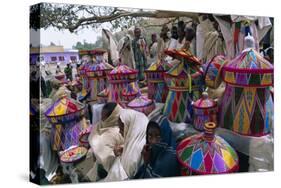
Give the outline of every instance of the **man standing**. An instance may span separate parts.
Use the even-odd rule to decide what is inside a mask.
[[[67,63],[67,66],[64,70],[67,80],[70,79],[68,80],[72,81],[72,68],[70,64],[71,63]]]
[[[182,49],[183,45],[184,47],[185,41],[185,31],[186,23],[185,25],[184,21],[179,21],[178,24],[177,31],[178,37],[177,44],[176,48],[177,50]]]
[[[134,37],[135,37],[132,42],[132,46],[136,65],[136,69],[138,70],[138,79],[140,82],[140,87],[144,86],[143,83],[144,79],[145,81],[144,71],[147,67],[147,45],[145,40],[141,35],[141,29],[136,27],[134,31]]]
[[[157,50],[158,60],[161,60],[165,58],[166,56],[164,52],[164,50],[169,48],[171,40],[168,35],[169,29],[167,25],[165,25],[167,24],[163,25],[161,30],[160,37],[159,41],[158,42]]]
[[[157,34],[155,33],[154,32],[151,36],[151,44],[149,46],[149,58],[150,56],[148,64],[150,65],[150,64],[155,62],[157,59]]]
[[[202,58],[203,62],[208,62],[216,55],[225,55],[225,45],[222,34],[220,30],[220,28],[217,22],[213,17],[212,15],[209,15],[208,21],[209,19],[211,24],[209,30],[205,32],[203,46],[202,54]]]

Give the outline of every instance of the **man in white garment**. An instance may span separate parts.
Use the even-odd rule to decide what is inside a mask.
[[[205,33],[204,37],[203,50],[202,58],[203,62],[209,62],[214,56],[219,55],[225,55],[225,46],[222,34],[220,31],[219,25],[218,24],[212,15],[209,15],[207,20],[210,20],[211,25],[209,26],[209,30]]]
[[[160,61],[164,59],[168,61],[169,61],[169,59],[167,55],[165,55],[164,51],[169,48],[171,41],[170,37],[169,36],[169,29],[167,25],[165,23],[162,27],[160,34],[160,39],[158,40],[157,47],[157,61]]]
[[[136,69],[135,61],[134,58],[134,54],[132,48],[132,43],[133,35],[134,28],[129,28],[125,36],[119,40],[117,47],[118,53],[119,53],[120,61],[121,63],[126,65],[134,69]]]
[[[178,37],[177,28],[177,26],[172,26],[171,33],[171,37],[168,48],[169,50],[174,49],[176,49]]]
[[[155,62],[156,62],[157,58],[157,44],[158,46],[157,39],[157,34],[155,33],[154,32],[151,36],[151,41],[152,41],[150,45],[149,46],[149,56],[147,62],[148,60],[148,66]]]
[[[197,25],[196,32],[196,56],[201,60],[203,57],[203,50],[204,46],[205,34],[210,31],[213,30],[211,21],[208,19],[208,15],[206,14],[199,14],[199,24]]]

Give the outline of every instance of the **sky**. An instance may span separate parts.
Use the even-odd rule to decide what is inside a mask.
[[[40,29],[41,37],[40,36],[41,40],[40,43],[44,45],[48,45],[52,42],[56,44],[57,45],[63,45],[65,49],[66,48],[72,48],[72,46],[76,44],[78,41],[82,42],[85,40],[89,43],[95,43],[95,40],[96,42],[98,36],[101,36],[101,29],[104,28],[109,29],[110,24],[106,23],[103,23],[100,28],[96,29],[90,28],[81,29],[77,34],[75,33],[71,33],[67,30],[62,30],[60,31],[52,27],[50,27],[47,29]],[[37,33],[35,30],[31,29],[30,34],[30,41],[33,46],[37,46],[39,45],[37,40],[35,40],[39,37],[35,37]]]

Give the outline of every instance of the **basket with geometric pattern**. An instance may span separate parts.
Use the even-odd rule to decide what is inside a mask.
[[[183,171],[185,175],[198,175],[217,174],[221,174],[234,172],[238,171],[239,167],[239,161],[238,156],[235,150],[222,138],[214,134],[214,130],[216,126],[216,124],[212,122],[207,122],[204,127],[205,132],[194,135],[187,138],[181,141],[177,147],[176,151],[178,160],[182,166],[185,170]]]
[[[168,89],[164,79],[164,73],[169,70],[172,66],[172,65],[165,61],[159,61],[150,65],[150,66],[146,71],[145,69],[145,73],[148,85],[148,96],[150,99],[154,99],[157,102],[164,103],[166,99],[168,93]]]
[[[51,142],[53,150],[64,150],[70,147],[70,146],[79,144],[79,136],[80,132],[83,128],[81,122],[82,118],[85,114],[85,109],[86,111],[85,105],[63,96],[63,97],[57,100],[45,113],[45,115],[49,121],[52,125],[51,135]]]
[[[193,100],[197,100],[201,95],[203,89],[202,86],[203,86],[202,73],[199,67],[199,63],[192,55],[188,56],[181,56],[182,54],[178,55],[177,51],[174,51],[175,57],[180,56],[181,61],[173,66],[169,71],[164,73],[164,78],[169,90],[166,100],[164,108],[163,114],[168,116],[170,121],[181,123],[180,122],[192,123],[192,106],[191,104]]]
[[[193,125],[196,130],[203,131],[205,123],[209,122],[213,122],[217,124],[217,103],[208,97],[208,93],[207,92],[203,92],[202,94],[202,98],[199,99],[193,103]]]
[[[273,125],[273,101],[270,92],[269,86],[273,85],[273,66],[259,54],[259,53],[252,49],[246,49],[235,58],[223,67],[223,79],[226,83],[225,91],[221,101],[219,122],[221,127],[231,130],[239,134],[249,136],[262,136],[270,133],[270,130]]]
[[[218,88],[222,81],[222,70],[223,66],[227,63],[225,56],[221,55],[217,55],[213,57],[207,64],[206,70],[204,76],[205,74],[205,82],[206,86],[211,88],[214,89]]]
[[[147,115],[148,115],[155,109],[155,105],[154,101],[150,99],[146,96],[144,95],[142,95],[138,97],[133,100],[127,104],[127,107],[143,113]]]
[[[106,88],[107,82],[107,76],[106,78],[107,73],[111,71],[113,68],[110,64],[103,62],[99,63],[96,63],[92,65],[87,68],[86,72],[88,79],[88,85],[91,90],[89,101],[97,101],[97,95]]]

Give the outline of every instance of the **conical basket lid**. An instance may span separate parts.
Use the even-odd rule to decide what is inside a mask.
[[[223,77],[224,81],[230,84],[241,86],[257,87],[262,86],[266,87],[267,86],[271,86],[273,83],[273,65],[264,58],[261,56],[262,55],[253,49],[249,48],[247,49],[246,49],[235,58],[223,67],[223,73],[224,73]]]

